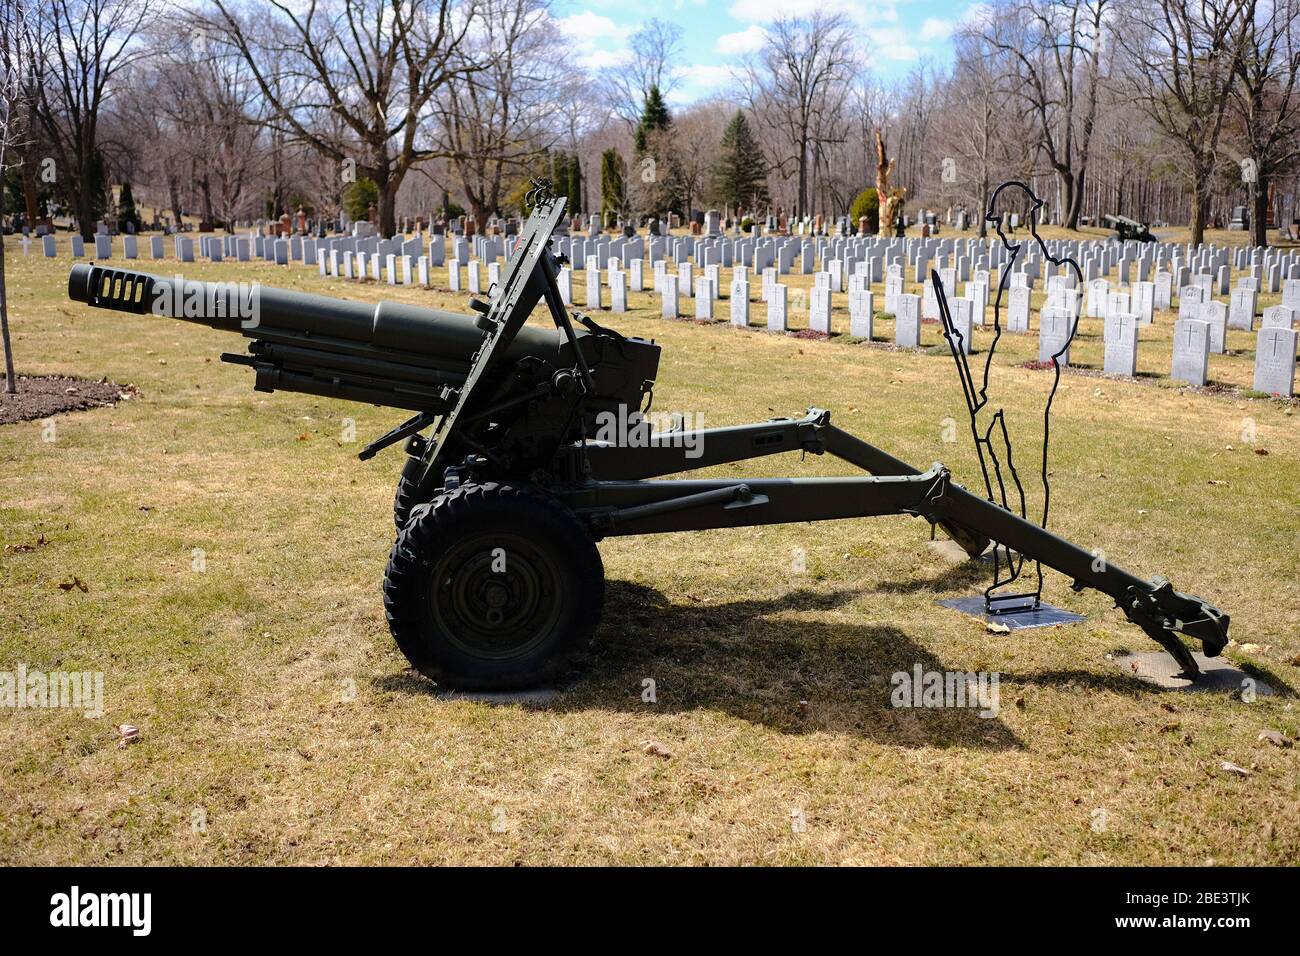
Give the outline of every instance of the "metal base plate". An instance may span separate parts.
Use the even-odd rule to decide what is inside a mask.
[[[999,623],[1013,630],[1076,623],[1086,620],[1085,616],[1064,610],[1041,602],[1037,609],[999,614],[989,614],[985,612],[983,594],[959,598],[939,600],[938,604],[991,623]]]
[[[1200,652],[1191,653],[1201,671],[1199,678],[1193,681],[1183,676],[1181,666],[1165,651],[1115,655],[1112,660],[1122,670],[1141,681],[1163,689],[1186,691],[1214,691],[1231,694],[1249,687],[1258,696],[1271,696],[1276,692],[1271,686],[1252,677],[1224,656],[1209,658]]]

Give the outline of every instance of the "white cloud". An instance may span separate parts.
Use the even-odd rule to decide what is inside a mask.
[[[766,0],[734,0],[727,11],[735,19],[746,22],[765,23],[781,17],[808,17],[818,12],[843,14],[860,26],[879,23],[898,23],[898,13],[895,0],[885,0],[870,4],[857,0],[782,0],[778,5]]]
[[[707,64],[697,64],[677,70],[678,74],[690,84],[698,88],[711,88],[723,85],[731,80],[733,76],[732,68],[726,66]]]
[[[716,44],[717,52],[724,55],[742,55],[756,52],[761,48],[767,35],[762,27],[756,24],[751,24],[747,29],[738,32],[725,34],[718,37]]]
[[[629,55],[626,43],[634,28],[619,25],[609,17],[587,10],[557,19],[557,25],[564,35],[572,41],[578,62],[589,69],[600,69],[616,65],[625,61]]]
[[[913,43],[914,35],[909,31],[900,27],[881,27],[868,30],[867,35],[870,42],[868,55],[872,58],[882,58],[895,61],[913,61],[919,59],[924,52]]]
[[[934,17],[929,17],[924,20],[921,29],[921,39],[927,42],[946,39],[953,34],[956,24],[952,21]]]

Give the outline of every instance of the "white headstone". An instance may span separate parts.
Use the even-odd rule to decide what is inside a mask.
[[[921,298],[915,295],[903,293],[898,298],[898,309],[895,315],[895,343],[901,347],[918,348],[920,344],[920,312]]]
[[[1297,332],[1292,329],[1274,327],[1262,329],[1258,332],[1254,370],[1254,390],[1271,394],[1287,397],[1293,395],[1296,366]]]
[[[1210,326],[1210,351],[1216,354],[1223,354],[1226,349],[1226,334],[1227,308],[1224,303],[1215,301],[1207,301],[1201,305],[1199,318]]]
[[[1030,290],[1026,287],[1013,287],[1008,290],[1008,307],[1007,330],[1027,333],[1030,329]]]
[[[679,314],[678,287],[679,276],[665,273],[660,283],[661,307],[661,313],[664,318],[676,319]]]
[[[1131,309],[1136,316],[1138,325],[1150,325],[1153,319],[1155,300],[1155,287],[1152,282],[1144,281],[1138,281],[1131,285],[1132,296]]]
[[[809,297],[809,330],[829,335],[831,331],[831,288],[827,285],[820,287],[814,287],[811,291]],[[830,273],[819,273],[825,275],[830,279]]]
[[[1227,323],[1230,328],[1254,331],[1254,318],[1257,302],[1257,293],[1251,289],[1239,287],[1231,292]]]
[[[1172,379],[1201,387],[1206,384],[1208,367],[1208,357],[1210,344],[1210,328],[1208,324],[1198,319],[1180,319],[1175,322],[1171,375]]]
[[[1039,352],[1038,359],[1040,363],[1050,363],[1055,358],[1058,364],[1064,366],[1069,364],[1069,343],[1075,321],[1069,310],[1056,306],[1051,306],[1040,309]]]
[[[874,314],[873,305],[873,293],[868,289],[849,292],[850,322],[850,335],[856,337],[868,340],[872,339]]]
[[[710,280],[706,277],[702,276],[696,279],[695,288],[695,319],[701,321],[713,321],[713,300]]]
[[[1179,290],[1179,303],[1178,316],[1180,320],[1188,318],[1195,319],[1199,318],[1201,305],[1203,301],[1202,290],[1199,285],[1186,285]]]
[[[1114,312],[1106,317],[1104,328],[1104,374],[1133,377],[1136,372],[1137,330],[1137,315],[1122,312]]]
[[[730,305],[730,324],[739,327],[748,327],[749,321],[749,286],[747,281],[733,279],[730,289],[729,301]]]
[[[619,271],[610,273],[609,279],[611,306],[611,311],[619,313],[627,311],[627,273]]]
[[[787,317],[788,287],[780,283],[774,283],[767,291],[767,327],[769,331],[779,331],[783,332],[787,330]]]
[[[1265,328],[1285,328],[1289,329],[1294,327],[1296,316],[1296,311],[1286,306],[1278,305],[1264,309],[1261,326]]]
[[[949,301],[949,305],[955,343],[960,351],[968,355],[972,353],[974,303],[970,298],[959,297]]]

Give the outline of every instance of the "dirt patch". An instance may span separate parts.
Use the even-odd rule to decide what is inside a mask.
[[[138,391],[134,385],[121,386],[106,379],[95,381],[63,376],[20,376],[17,380],[17,394],[9,394],[0,384],[0,425],[45,418],[62,413],[112,405],[138,395]]]

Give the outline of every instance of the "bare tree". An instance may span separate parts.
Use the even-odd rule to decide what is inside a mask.
[[[998,46],[990,43],[980,31],[967,31],[957,37],[953,75],[943,102],[945,115],[939,142],[945,153],[947,178],[941,177],[941,195],[969,205],[981,239],[987,235],[987,225],[984,219],[995,177],[1007,168],[1011,154],[1004,146],[1002,119],[1009,98],[1004,85],[1009,74]]]
[[[856,59],[849,22],[843,15],[818,12],[807,18],[778,18],[769,28],[763,49],[746,67],[747,91],[750,109],[760,125],[772,133],[775,141],[769,163],[783,175],[797,177],[796,214],[807,214],[809,205],[809,181],[815,142],[828,123],[829,114],[848,98],[848,86]]]
[[[94,235],[96,214],[103,200],[99,128],[115,89],[114,78],[144,52],[135,39],[155,8],[154,0],[48,0],[39,7],[31,6],[28,11],[40,10],[38,29],[58,36],[43,64],[36,110],[55,157],[60,178],[67,184],[81,234],[88,238]]]
[[[1064,4],[1051,0],[1013,0],[994,8],[984,22],[975,28],[989,45],[1010,55],[1010,75],[1014,77],[1016,92],[1026,101],[1036,119],[1039,144],[1059,180],[1059,204],[1066,228],[1077,228],[1099,102],[1104,50],[1112,0],[1084,0]]]
[[[245,59],[263,97],[274,108],[274,125],[339,163],[354,162],[357,172],[377,183],[380,198],[379,229],[390,236],[396,229],[395,200],[403,179],[415,164],[443,154],[421,135],[432,99],[451,80],[480,68],[462,55],[465,40],[475,19],[473,1],[437,0],[269,0],[264,17],[238,9],[234,0],[213,0],[217,14],[213,19]],[[322,118],[331,115],[343,120],[351,141],[331,135]]]
[[[1214,175],[1221,160],[1219,148],[1232,88],[1237,76],[1247,36],[1245,24],[1253,14],[1255,0],[1134,0],[1122,29],[1116,32],[1127,55],[1128,79],[1137,101],[1169,142],[1177,147],[1191,196],[1190,225],[1192,243],[1203,242]]]
[[[1230,102],[1234,123],[1234,139],[1243,146],[1243,177],[1249,198],[1252,243],[1261,247],[1267,244],[1267,225],[1270,188],[1277,178],[1295,165],[1300,156],[1300,90],[1296,89],[1300,70],[1300,2],[1296,0],[1273,0],[1255,5],[1244,25],[1245,37],[1237,68],[1237,82],[1232,85]]]
[[[31,98],[35,95],[30,78],[39,72],[41,57],[45,51],[39,42],[32,9],[26,0],[12,0],[13,6],[0,20],[0,342],[3,346],[5,369],[5,392],[15,395],[17,386],[10,334],[3,235],[5,173],[17,160],[21,161],[19,150],[31,136],[33,130],[22,120],[30,114]]]
[[[610,105],[615,114],[627,122],[629,133],[638,124],[647,97],[651,88],[656,86],[665,97],[678,87],[680,80],[673,63],[682,55],[683,30],[679,25],[652,18],[631,36],[629,43],[631,56],[626,63],[606,71],[606,78],[610,86]]]
[[[477,26],[467,39],[463,54],[472,66],[450,80],[434,103],[439,121],[442,151],[451,159],[473,215],[481,223],[500,210],[503,193],[517,176],[566,133],[565,124],[556,121],[556,85],[572,71],[564,52],[564,41],[550,16],[543,0],[484,0]],[[482,71],[472,69],[474,61],[486,64]]]

